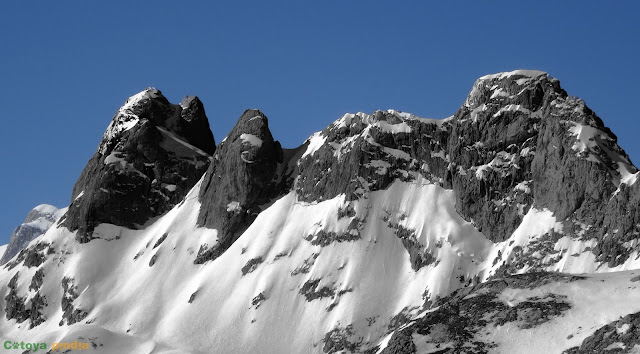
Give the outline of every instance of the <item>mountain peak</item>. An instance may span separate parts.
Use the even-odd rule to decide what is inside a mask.
[[[46,204],[41,204],[32,209],[27,215],[23,223],[16,228],[12,234],[6,249],[2,254],[0,260],[0,265],[7,263],[12,258],[28,245],[30,241],[45,233],[53,224],[57,220],[66,212],[66,208],[59,209],[54,206]]]
[[[73,231],[78,230],[79,240],[86,241],[91,240],[94,227],[100,223],[108,223],[134,228],[144,225],[150,218],[161,214],[181,200],[203,174],[215,149],[215,142],[202,103],[196,96],[189,96],[179,105],[172,104],[155,88],[148,88],[128,98],[116,113],[103,136],[96,152],[88,163],[74,187],[70,209],[63,224]]]
[[[546,72],[534,70],[515,70],[510,72],[505,72],[487,75],[483,76],[476,80],[463,106],[469,109],[486,109],[482,104],[497,103],[499,104],[507,102],[516,105],[521,105],[521,108],[529,110],[536,110],[542,102],[540,101],[545,91],[552,91],[565,96],[567,95],[560,87],[558,80],[549,76]]]
[[[218,244],[211,249],[204,245],[199,251],[195,263],[203,263],[216,258],[225,251],[252,222],[260,211],[262,206],[271,202],[273,198],[281,194],[279,181],[283,178],[278,176],[279,166],[283,165],[284,160],[283,151],[279,142],[274,140],[269,129],[267,115],[256,109],[249,109],[244,111],[225,140],[221,142],[204,177],[199,196],[202,205],[198,217],[198,224],[218,230]]]
[[[125,104],[118,110],[122,112],[125,111],[130,110],[140,103],[142,101],[148,99],[155,99],[159,98],[166,99],[161,92],[161,91],[154,87],[147,87],[147,88],[131,96],[127,99]]]

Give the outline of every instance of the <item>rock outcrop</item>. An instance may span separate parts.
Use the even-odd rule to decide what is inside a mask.
[[[582,100],[568,95],[560,86],[559,81],[542,72],[521,70],[512,72],[486,76],[477,80],[471,93],[452,121],[452,134],[449,140],[449,153],[452,158],[451,170],[457,199],[456,207],[460,214],[471,222],[492,241],[506,240],[520,224],[527,211],[534,206],[540,210],[549,209],[564,226],[565,234],[577,240],[597,239],[599,245],[592,250],[600,262],[615,266],[627,260],[631,251],[624,244],[640,235],[639,199],[638,170],[617,143],[617,138]]]
[[[297,164],[299,179],[294,187],[303,201],[320,201],[329,199],[344,193],[348,200],[355,200],[372,191],[386,189],[395,179],[411,180],[415,177],[412,172],[424,174],[435,182],[440,182],[448,164],[446,153],[446,144],[449,134],[449,121],[423,119],[405,113],[389,110],[391,111],[377,111],[370,115],[365,113],[347,114],[320,132],[315,134],[305,143],[309,145]]]
[[[202,103],[197,97],[187,97],[178,105],[172,105],[157,89],[149,88],[128,99],[126,104],[119,109],[104,135],[97,150],[81,174],[73,189],[72,202],[62,224],[70,230],[77,231],[77,241],[86,242],[93,238],[93,230],[99,223],[107,223],[134,228],[138,228],[154,217],[162,214],[179,202],[200,178],[208,166],[209,160],[215,149],[215,144]]]
[[[558,220],[570,219],[589,225],[594,230],[603,224],[603,213],[618,188],[626,189],[626,185],[638,171],[626,154],[616,143],[616,137],[586,105],[582,100],[569,96],[560,86],[559,81],[542,72],[521,70],[512,72],[486,76],[477,80],[465,103],[455,116],[449,145],[453,172],[453,185],[458,201],[456,205],[461,215],[470,220],[487,236],[494,241],[502,241],[509,237],[519,225],[530,206],[553,211]],[[630,222],[625,231],[633,229]]]
[[[508,325],[518,329],[526,330],[538,327],[561,316],[572,307],[565,295],[541,292],[540,296],[523,297],[516,305],[513,301],[505,300],[504,291],[518,291],[522,289],[533,289],[549,283],[568,283],[584,279],[578,276],[540,272],[506,277],[458,290],[434,304],[432,311],[425,311],[424,315],[413,320],[409,320],[393,332],[390,339],[382,351],[377,347],[370,348],[370,353],[378,352],[386,354],[397,353],[416,353],[416,342],[427,348],[439,348],[438,353],[489,353],[491,348],[498,347],[490,338],[482,338],[481,333],[489,329]]]
[[[218,231],[218,243],[213,247],[204,247],[199,250],[195,263],[199,264],[216,258],[227,249],[255,218],[265,205],[281,192],[280,183],[283,179],[277,166],[284,163],[284,154],[280,143],[274,140],[269,129],[267,116],[257,110],[246,110],[227,137],[218,147],[202,183],[199,198],[202,204],[198,218],[198,224]]]

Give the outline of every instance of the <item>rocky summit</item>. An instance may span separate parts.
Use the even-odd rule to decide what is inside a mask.
[[[480,77],[454,115],[443,119],[429,119],[394,110],[347,113],[297,147],[283,148],[270,131],[267,115],[255,108],[244,111],[229,134],[216,147],[202,101],[191,95],[173,105],[157,89],[149,88],[129,98],[113,117],[98,147],[74,186],[68,209],[36,208],[16,231],[6,251],[0,273],[0,332],[11,341],[37,343],[91,343],[91,352],[202,353],[628,353],[640,351],[640,245],[640,174],[602,119],[580,99],[565,93],[558,80],[541,71],[519,70]]]
[[[215,144],[202,103],[197,97],[187,97],[178,105],[172,105],[156,88],[149,88],[130,98],[117,112],[104,135],[97,150],[81,174],[73,189],[71,205],[62,222],[71,231],[78,230],[76,238],[81,242],[86,242],[94,238],[93,232],[96,225],[106,223],[133,228],[139,228],[152,218],[164,213],[180,201],[203,174],[215,149]]]

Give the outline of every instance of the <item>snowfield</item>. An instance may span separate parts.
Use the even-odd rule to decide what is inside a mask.
[[[415,183],[395,182],[386,190],[378,191],[350,204],[360,222],[353,239],[328,243],[315,242],[324,232],[347,232],[352,219],[337,214],[348,205],[343,197],[312,204],[299,202],[293,191],[263,211],[249,228],[222,256],[204,265],[192,264],[199,245],[216,243],[216,231],[195,226],[200,205],[197,199],[200,184],[196,185],[182,203],[143,230],[131,230],[103,223],[95,231],[101,238],[85,244],[76,243],[72,234],[64,228],[55,227],[31,243],[46,242],[57,251],[41,265],[45,275],[40,291],[49,295],[43,316],[48,319],[34,331],[14,320],[0,322],[0,331],[7,337],[33,342],[63,342],[92,337],[98,352],[192,353],[229,352],[322,352],[324,336],[334,329],[350,327],[352,340],[375,347],[389,334],[389,320],[402,312],[415,317],[425,301],[444,296],[465,285],[474,277],[486,278],[492,270],[491,262],[497,251],[508,256],[509,250],[558,226],[549,212],[531,210],[510,241],[494,245],[455,212],[453,193],[419,178]],[[500,344],[496,352],[509,353],[545,348],[545,352],[576,345],[596,328],[625,314],[640,310],[640,293],[630,279],[638,272],[628,271],[590,276],[584,281],[546,285],[540,288],[502,293],[501,298],[514,305],[522,298],[549,291],[569,297],[573,304],[571,310],[547,326],[524,331],[509,325],[488,331],[485,337]],[[82,325],[60,326],[62,289],[59,280],[65,277],[72,278],[79,294],[72,306],[89,311]],[[413,233],[413,237],[434,257],[433,262],[417,271],[412,270],[410,256],[396,233],[400,227]],[[34,292],[27,289],[36,268],[21,269],[18,276],[19,295],[29,298]],[[0,275],[1,298],[7,295],[7,283],[18,273],[16,268]],[[571,272],[574,262],[554,270]]]

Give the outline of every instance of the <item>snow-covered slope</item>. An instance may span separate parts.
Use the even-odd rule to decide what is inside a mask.
[[[637,353],[640,349],[640,341],[637,335],[637,327],[640,314],[640,300],[638,291],[639,271],[627,271],[607,274],[573,275],[558,273],[528,273],[496,279],[455,292],[443,299],[430,309],[426,309],[384,339],[376,352],[381,353],[606,353]]]
[[[89,342],[96,353],[248,353],[432,353],[459,352],[490,353],[588,351],[613,347],[632,349],[639,341],[626,335],[640,310],[635,285],[640,264],[637,243],[640,232],[640,186],[632,180],[638,172],[615,142],[615,137],[583,102],[565,95],[557,80],[537,71],[518,71],[480,77],[459,112],[444,120],[427,119],[394,110],[345,115],[295,149],[282,149],[270,134],[266,116],[258,110],[246,110],[228,137],[214,149],[207,172],[191,183],[178,202],[146,215],[148,222],[131,227],[129,219],[112,212],[107,222],[95,218],[89,202],[85,215],[92,216],[89,229],[75,229],[60,221],[0,270],[0,334],[17,342]],[[172,122],[189,107],[198,111],[191,97],[178,106],[169,106],[157,91],[146,90],[119,110],[101,145],[126,146],[127,162],[137,169],[151,162],[140,160],[129,142],[140,134],[157,138],[168,157],[161,161],[184,161],[182,150],[165,148],[168,141],[183,141],[182,147],[197,146]],[[116,195],[120,185],[105,177],[92,187],[95,194],[107,183]],[[112,128],[128,114],[135,114],[131,128],[120,130]],[[82,177],[89,180],[92,167],[104,165],[90,162]],[[603,294],[612,291],[613,306],[605,306]],[[194,162],[209,154],[197,147]],[[126,177],[126,184],[145,183],[143,179]],[[96,196],[75,191],[75,200]],[[593,339],[613,331],[606,341]],[[78,236],[90,229],[90,238]],[[140,108],[141,101],[155,109]],[[76,215],[75,224],[86,220]]]

